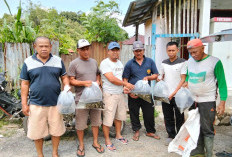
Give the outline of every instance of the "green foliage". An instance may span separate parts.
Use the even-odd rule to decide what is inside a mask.
[[[118,26],[118,23],[119,19],[115,17],[112,16],[118,14],[119,14],[119,10],[118,5],[115,1],[111,0],[108,4],[106,4],[101,0],[100,1],[96,1],[97,3],[96,7],[91,8],[91,12],[88,15],[84,14],[81,16],[82,23],[86,29],[85,34],[85,36],[88,40],[100,42],[107,43],[111,41],[122,41],[128,38],[128,34],[122,29]]]
[[[76,50],[76,41],[82,38],[86,38],[91,41],[95,41],[100,42],[107,43],[111,41],[120,41],[124,40],[128,38],[128,34],[122,29],[118,25],[119,19],[112,17],[116,14],[119,14],[118,4],[112,0],[105,4],[102,0],[96,1],[97,5],[91,9],[91,12],[87,15],[79,10],[77,13],[73,12],[64,11],[60,13],[54,8],[48,9],[44,9],[39,5],[34,4],[29,0],[29,4],[23,13],[20,0],[17,15],[13,16],[6,14],[0,20],[0,42],[4,43],[7,42],[25,42],[30,43],[34,41],[37,36],[46,36],[53,40],[58,40],[60,53],[68,54],[68,49]]]
[[[83,12],[82,11],[78,11],[76,14],[76,12],[68,11],[63,11],[60,13],[60,17],[61,16],[72,21],[76,22],[81,23],[80,18],[82,16]]]
[[[31,2],[30,5],[28,9],[29,18],[33,21],[34,25],[38,27],[38,35],[36,36],[46,36],[53,40],[58,40],[59,42],[59,51],[60,53],[69,54],[68,49],[72,49],[75,50],[76,48],[76,42],[81,38],[83,38],[84,27],[80,24],[78,22],[74,21],[71,19],[64,16],[64,12],[60,15],[57,10],[53,9],[49,9],[47,10],[43,9],[38,5],[33,5]]]
[[[20,2],[17,15],[16,16],[12,22],[12,17],[11,17],[6,14],[4,15],[5,17],[3,20],[2,28],[1,26],[0,29],[0,42],[4,43],[7,42],[20,42],[18,43],[27,42],[31,42],[35,39],[36,33],[36,32],[32,27],[32,25],[27,16],[26,17],[24,22],[22,22],[21,18],[22,14],[21,1]],[[10,17],[8,18],[9,24],[6,17]]]
[[[6,5],[11,15],[12,15],[10,8],[6,0],[4,0],[4,2]]]

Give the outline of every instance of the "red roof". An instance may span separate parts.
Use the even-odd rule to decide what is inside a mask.
[[[123,41],[123,44],[126,45],[133,45],[133,43],[135,40],[135,36],[131,37],[130,39]],[[144,45],[144,36],[142,35],[138,35],[138,40],[142,42]]]

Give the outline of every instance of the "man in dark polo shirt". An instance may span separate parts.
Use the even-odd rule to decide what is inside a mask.
[[[150,81],[153,80],[157,79],[158,75],[158,72],[155,64],[153,60],[144,56],[144,47],[141,41],[135,41],[133,44],[133,48],[134,58],[128,61],[126,65],[125,66],[123,74],[123,80],[130,83],[134,85],[137,81],[142,80],[148,80],[150,85]],[[129,93],[128,99],[128,103],[130,115],[131,122],[133,131],[135,132],[133,138],[134,142],[139,140],[139,131],[141,127],[141,124],[139,118],[139,114],[140,108],[142,109],[145,128],[146,128],[146,136],[151,137],[155,139],[160,139],[160,137],[154,133],[157,131],[155,130],[154,113],[153,103],[150,103],[138,97],[131,93]]]
[[[28,130],[27,135],[30,139],[34,140],[38,156],[39,157],[43,157],[43,138],[47,136],[48,134],[52,135],[52,140],[53,148],[52,157],[58,157],[58,148],[61,135],[65,132],[65,128],[63,120],[63,116],[58,112],[57,106],[57,100],[61,90],[61,87],[59,79],[60,77],[65,87],[69,88],[69,82],[64,65],[60,57],[51,54],[52,46],[49,38],[45,37],[38,37],[35,41],[34,46],[36,53],[32,56],[28,57],[25,61],[23,65],[20,77],[22,81],[21,86],[21,91],[22,109],[25,116],[29,116],[28,123]],[[30,90],[30,101],[28,106],[28,98],[29,88]]]

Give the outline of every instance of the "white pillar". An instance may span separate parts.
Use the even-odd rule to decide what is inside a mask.
[[[211,0],[200,0],[199,6],[200,8],[200,14],[199,25],[199,29],[200,37],[203,37],[209,35],[210,25],[210,14],[211,4]],[[209,54],[208,53],[208,44],[204,44],[206,45],[205,48],[205,53]]]

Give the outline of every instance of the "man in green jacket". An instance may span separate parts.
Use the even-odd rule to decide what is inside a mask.
[[[225,109],[225,104],[227,97],[227,88],[223,66],[221,61],[217,58],[204,53],[204,45],[200,39],[193,39],[187,43],[187,48],[191,56],[191,57],[188,61],[188,72],[186,80],[189,89],[193,95],[195,100],[194,108],[198,107],[200,115],[200,133],[198,141],[197,148],[191,152],[191,156],[195,156],[204,155],[206,153],[206,157],[213,157],[213,145],[214,137],[215,133],[213,125],[215,119],[216,111],[219,115],[224,113]],[[217,88],[219,88],[220,99],[220,103],[216,109]],[[206,152],[204,150],[205,147]]]

